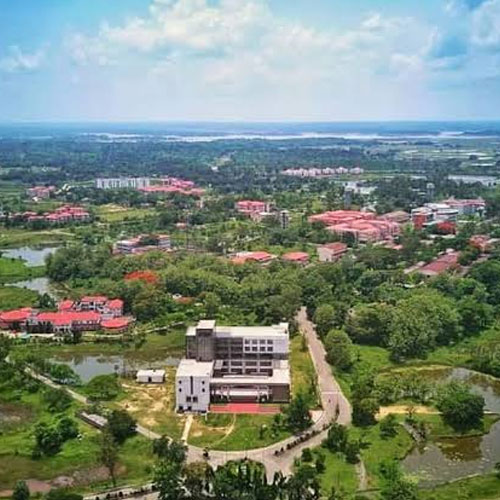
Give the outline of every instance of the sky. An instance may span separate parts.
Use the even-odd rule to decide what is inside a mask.
[[[0,0],[0,121],[343,121],[500,119],[500,0]]]

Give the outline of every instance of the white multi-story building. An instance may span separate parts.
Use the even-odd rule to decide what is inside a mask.
[[[211,401],[252,401],[257,402],[266,401],[285,402],[289,400],[290,386],[290,377],[288,360],[289,346],[288,323],[283,323],[278,325],[253,327],[217,326],[214,320],[203,320],[195,327],[189,327],[186,336],[186,358],[182,360],[178,368],[176,378],[176,406],[178,411],[208,412]]]
[[[96,182],[96,188],[99,189],[140,189],[144,188],[149,187],[151,183],[151,179],[147,177],[121,177],[117,178],[97,178],[95,182]]]

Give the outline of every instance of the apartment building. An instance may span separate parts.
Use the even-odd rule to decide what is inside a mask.
[[[186,336],[186,358],[181,361],[176,374],[176,406],[178,411],[208,412],[211,402],[242,401],[267,402],[285,402],[289,400],[290,390],[290,376],[288,360],[289,348],[289,339],[288,324],[284,323],[278,325],[250,327],[246,326],[217,326],[215,320],[201,320],[196,327],[189,327]]]
[[[150,178],[146,177],[120,177],[118,178],[97,178],[95,182],[97,189],[140,189],[149,187],[151,182]]]

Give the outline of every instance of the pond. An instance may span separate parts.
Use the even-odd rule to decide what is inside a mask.
[[[491,471],[500,459],[500,421],[497,421],[484,436],[441,438],[432,443],[427,443],[421,446],[416,446],[408,456],[403,460],[402,465],[406,472],[418,476],[421,485],[430,486],[454,480],[475,474],[483,474]],[[422,370],[418,374],[427,375],[436,380],[447,381],[452,379],[467,381],[474,392],[483,396],[485,400],[485,411],[500,413],[500,380],[461,368],[454,369]]]
[[[18,247],[20,248],[2,249],[0,250],[1,254],[6,257],[11,258],[17,259],[21,259],[27,263],[25,264],[29,267],[41,266],[45,264],[45,257],[56,252],[57,247],[45,247],[41,248],[23,247]]]
[[[49,278],[43,277],[38,277],[40,278],[35,278],[8,284],[11,286],[14,286],[20,288],[24,288],[35,291],[42,295],[45,293],[52,297],[55,301],[57,298],[50,286]]]
[[[149,368],[153,369],[163,368],[166,366],[177,366],[180,360],[176,358],[169,357],[165,359],[161,359],[150,361],[146,361],[122,355],[73,355],[63,355],[53,357],[50,361],[57,363],[62,363],[71,367],[80,377],[82,382],[86,383],[95,376],[115,373],[121,375],[132,373],[140,369]]]

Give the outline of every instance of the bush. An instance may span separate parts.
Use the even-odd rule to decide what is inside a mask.
[[[70,407],[72,403],[72,398],[66,391],[62,389],[58,389],[46,388],[43,393],[43,399],[47,406],[49,411],[53,413],[60,413],[64,411]]]
[[[98,401],[103,400],[105,401],[113,399],[117,397],[121,390],[121,386],[117,377],[113,373],[108,375],[99,375],[94,377],[87,383],[86,392],[91,400]]]

